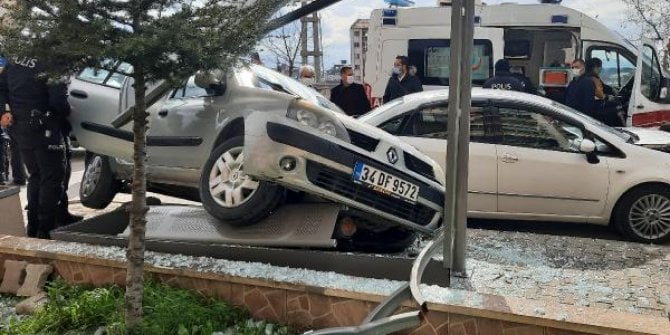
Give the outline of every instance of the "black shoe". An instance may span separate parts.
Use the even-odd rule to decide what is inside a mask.
[[[45,239],[49,240],[51,239],[49,231],[39,230],[37,232],[37,236],[35,236],[39,239]]]

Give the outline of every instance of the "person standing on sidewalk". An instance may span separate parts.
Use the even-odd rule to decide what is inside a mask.
[[[57,214],[63,190],[63,182],[65,178],[65,146],[62,128],[62,120],[69,114],[70,106],[67,100],[67,86],[64,81],[50,82],[37,75],[47,69],[38,59],[27,57],[13,59],[0,75],[0,107],[9,104],[11,112],[3,115],[3,125],[10,126],[10,135],[16,140],[29,173],[28,188],[28,215],[27,236],[49,239],[51,230],[56,227]]]
[[[416,76],[410,73],[410,67],[408,58],[405,56],[397,56],[395,59],[392,74],[388,81],[383,98],[383,104],[403,96],[409,94],[423,91],[423,87],[420,79]]]
[[[0,142],[3,146],[3,150],[0,150],[0,159],[2,162],[2,166],[0,166],[0,184],[7,182],[10,174],[9,169],[11,166],[12,185],[21,186],[25,185],[25,172],[24,167],[17,144],[15,142],[9,135],[8,128],[3,126],[0,130]],[[2,55],[0,55],[0,74],[3,72],[7,62],[6,58]],[[9,112],[8,105],[0,106],[2,113]],[[5,145],[8,145],[10,151],[6,152],[4,151]],[[5,166],[5,160],[10,161],[9,165]]]
[[[371,107],[363,86],[354,82],[353,70],[350,66],[345,66],[340,69],[341,80],[340,84],[331,89],[330,100],[341,108],[348,116],[360,116],[370,111]]]

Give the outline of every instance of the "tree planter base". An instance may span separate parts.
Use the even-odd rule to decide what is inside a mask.
[[[20,187],[14,187],[0,186],[0,214],[0,234],[4,234],[18,236],[25,236],[25,227],[23,217],[22,209],[19,197]]]

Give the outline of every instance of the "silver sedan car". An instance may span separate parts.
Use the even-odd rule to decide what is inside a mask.
[[[432,232],[438,225],[443,204],[442,172],[438,164],[405,142],[381,130],[344,115],[339,108],[315,91],[288,77],[263,67],[251,65],[238,67],[226,72],[224,83],[209,91],[197,85],[193,77],[164,96],[148,110],[149,117],[147,176],[150,190],[200,200],[210,214],[231,225],[246,225],[254,223],[269,215],[286,197],[287,189],[309,193],[341,204],[364,219],[361,227],[379,234],[386,230]],[[70,84],[70,100],[73,110],[70,120],[79,143],[88,151],[80,194],[83,205],[95,208],[104,208],[132,175],[132,139],[131,124],[115,129],[110,122],[134,103],[132,81],[127,75],[131,69],[120,67],[117,71],[85,70]]]

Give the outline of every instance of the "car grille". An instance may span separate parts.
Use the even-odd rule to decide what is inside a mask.
[[[313,184],[327,190],[355,201],[392,215],[424,226],[429,224],[437,211],[418,203],[414,204],[389,196],[379,193],[365,186],[354,183],[351,175],[339,171],[318,163],[308,160],[306,166],[308,179]]]
[[[404,151],[404,156],[405,164],[408,169],[413,171],[426,177],[434,181],[436,181],[433,167],[429,164],[410,154]]]
[[[371,137],[349,129],[347,129],[352,144],[370,152],[375,151],[376,148],[380,141]]]

